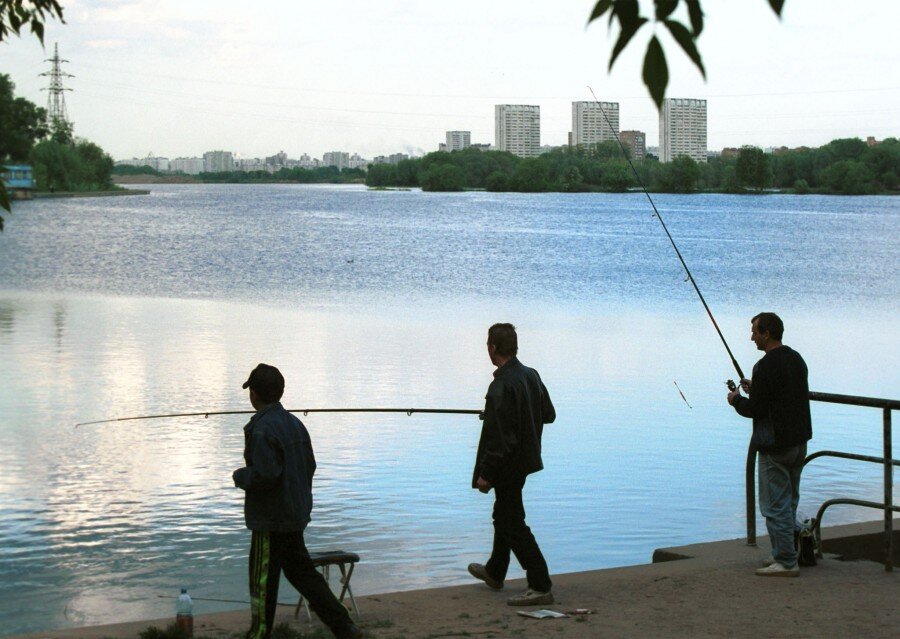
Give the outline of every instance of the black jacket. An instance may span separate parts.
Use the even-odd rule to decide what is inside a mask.
[[[770,351],[754,366],[749,398],[737,396],[734,401],[734,408],[742,416],[752,418],[753,422],[752,441],[761,452],[772,452],[799,445],[811,439],[812,435],[807,366],[799,353],[786,346],[781,346]]]
[[[517,358],[513,357],[494,372],[494,379],[490,385],[486,397],[483,425],[477,453],[472,483],[475,488],[478,477],[482,477],[493,485],[523,478],[529,474],[542,470],[541,441],[543,425],[554,422],[556,414],[548,393],[537,371],[522,364]]]
[[[309,434],[302,422],[276,402],[253,415],[244,429],[245,437],[244,457],[246,466],[233,472],[234,484],[245,491],[245,519],[247,528],[257,531],[282,532],[302,532],[310,520],[312,505],[312,482],[316,464]]]

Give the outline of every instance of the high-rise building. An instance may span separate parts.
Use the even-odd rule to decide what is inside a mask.
[[[536,105],[495,105],[495,148],[500,151],[508,151],[520,157],[536,157],[540,151],[540,107]]]
[[[326,152],[323,157],[323,165],[336,167],[341,170],[349,168],[350,154],[347,152]]]
[[[228,172],[234,170],[234,159],[231,152],[223,151],[210,151],[203,154],[203,172]]]
[[[631,130],[620,132],[619,139],[626,148],[628,148],[633,159],[643,160],[646,156],[646,136],[644,132],[640,131]]]
[[[619,133],[619,103],[615,102],[572,101],[572,131],[571,144],[575,146],[582,145],[590,145],[608,141],[615,141]]]
[[[707,162],[707,101],[698,99],[666,98],[663,103],[659,118],[659,143],[660,153],[659,158],[661,162],[669,162],[680,156],[688,156],[698,162]]]
[[[446,131],[446,151],[449,152],[462,150],[469,147],[471,143],[471,131]]]

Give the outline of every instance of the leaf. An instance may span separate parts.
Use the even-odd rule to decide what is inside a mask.
[[[692,34],[685,26],[678,22],[673,20],[667,20],[663,22],[673,37],[678,43],[699,69],[705,80],[705,71],[700,54],[696,47]]]
[[[34,18],[31,23],[31,30],[36,36],[43,45],[44,39],[44,25],[36,18]]]
[[[617,17],[622,28],[635,25],[638,21],[639,17],[639,6],[637,0],[614,0],[613,12]]]
[[[668,71],[664,53],[662,48],[656,36],[653,36],[648,45],[644,61],[643,72],[643,80],[658,108],[660,108],[665,95],[665,91],[668,83]]]
[[[609,10],[612,6],[613,0],[598,0],[588,20],[588,24],[595,20],[601,16]]]
[[[656,19],[663,22],[676,8],[680,0],[655,0],[656,8]]]
[[[769,0],[769,3],[774,12],[780,17],[782,12],[783,7],[785,0]]]
[[[703,26],[703,13],[700,4],[700,0],[685,0],[688,8],[693,34],[695,38],[702,32]]]
[[[635,26],[628,29],[623,25],[618,39],[615,45],[611,55],[608,69],[611,70],[614,63],[617,58],[622,51],[641,26],[647,23],[649,19],[643,18],[639,18]]]

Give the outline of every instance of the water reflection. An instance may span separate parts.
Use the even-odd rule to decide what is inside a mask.
[[[529,480],[529,516],[555,572],[646,561],[655,546],[740,535],[743,529],[743,464],[749,427],[723,405],[728,364],[702,317],[688,308],[662,314],[610,304],[601,310],[554,308],[537,314],[507,301],[498,305],[346,307],[314,310],[222,302],[127,298],[48,298],[21,294],[5,298],[0,308],[13,309],[0,369],[0,514],[6,523],[0,533],[3,615],[9,631],[167,615],[170,602],[159,598],[185,584],[202,597],[243,600],[248,537],[242,522],[240,493],[231,486],[230,471],[241,463],[243,416],[120,423],[73,428],[76,421],[132,414],[248,407],[240,383],[259,360],[277,364],[287,376],[286,405],[299,407],[372,406],[479,408],[492,370],[483,348],[485,328],[497,317],[520,318],[521,359],[540,368],[561,416],[545,433],[545,471]],[[313,547],[348,547],[364,556],[354,583],[360,593],[465,582],[465,564],[483,557],[490,534],[490,500],[468,488],[479,423],[471,416],[311,414],[303,419],[311,431],[319,460],[314,518],[307,537]],[[887,316],[822,324],[819,312],[789,316],[788,339],[810,362],[814,388],[889,395],[897,380],[886,373],[897,349]],[[815,445],[880,454],[879,416],[842,407],[815,406]],[[835,495],[879,498],[880,474],[823,460],[807,471],[802,510]],[[865,328],[876,336],[852,353],[829,347],[836,337]],[[748,318],[726,311],[719,320],[728,335],[744,335]],[[732,344],[747,369],[757,357],[748,339]],[[867,516],[835,509],[833,522]],[[672,383],[675,378],[694,408],[684,405]],[[203,603],[203,612],[229,606]]]
[[[0,279],[14,291],[0,292],[0,593],[0,626],[6,632],[168,615],[180,585],[205,598],[245,600],[247,537],[230,471],[241,464],[243,417],[192,418],[73,427],[79,421],[134,414],[250,408],[240,385],[258,361],[278,365],[288,380],[284,402],[291,407],[366,406],[480,408],[492,370],[483,348],[487,327],[511,319],[520,328],[522,361],[540,370],[560,415],[543,440],[546,470],[529,480],[528,515],[554,573],[647,561],[654,547],[742,535],[744,462],[750,425],[726,406],[724,380],[734,375],[724,350],[639,197],[456,195],[268,187],[163,187],[147,198],[33,204],[16,232],[0,235]],[[898,387],[896,314],[900,279],[894,199],[856,199],[851,213],[835,198],[728,198],[663,197],[659,202],[745,371],[759,358],[749,337],[749,317],[761,309],[777,309],[787,322],[786,341],[806,358],[815,391],[896,397]],[[305,418],[319,458],[314,519],[306,536],[312,547],[344,547],[362,555],[353,586],[360,593],[467,582],[466,563],[485,559],[492,501],[468,487],[480,423],[472,416],[311,414]],[[814,447],[880,455],[880,412],[814,404]],[[806,472],[801,509],[808,513],[833,496],[881,499],[879,468],[818,459]],[[870,518],[872,513],[834,508],[831,522]],[[230,606],[202,603],[198,613]],[[693,408],[681,401],[675,380]]]

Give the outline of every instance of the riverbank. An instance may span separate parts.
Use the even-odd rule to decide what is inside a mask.
[[[506,637],[580,639],[587,637],[811,637],[894,637],[900,624],[900,573],[886,572],[882,564],[859,558],[883,548],[883,521],[826,528],[823,533],[826,556],[816,567],[803,568],[799,579],[760,578],[753,571],[769,553],[768,537],[760,538],[759,547],[749,547],[740,539],[658,550],[654,555],[657,563],[552,576],[557,604],[545,608],[570,613],[566,618],[537,620],[518,615],[504,600],[526,586],[522,580],[508,581],[503,592],[493,591],[478,583],[452,587],[356,597],[361,615],[359,623],[371,639],[478,637]],[[151,625],[164,629],[173,619],[163,619],[20,635],[20,639],[135,639]],[[195,616],[195,637],[229,638],[247,629],[249,610]],[[322,628],[318,621],[308,622],[303,611],[295,620],[293,607],[281,606],[276,623],[285,622],[302,634]],[[900,530],[900,520],[895,520],[895,538]],[[590,610],[588,614],[574,613],[580,609]]]
[[[140,195],[146,195],[150,193],[150,190],[134,189],[124,189],[119,189],[100,191],[65,191],[43,192],[37,192],[33,194],[33,199],[51,199],[74,198],[109,197]]]

